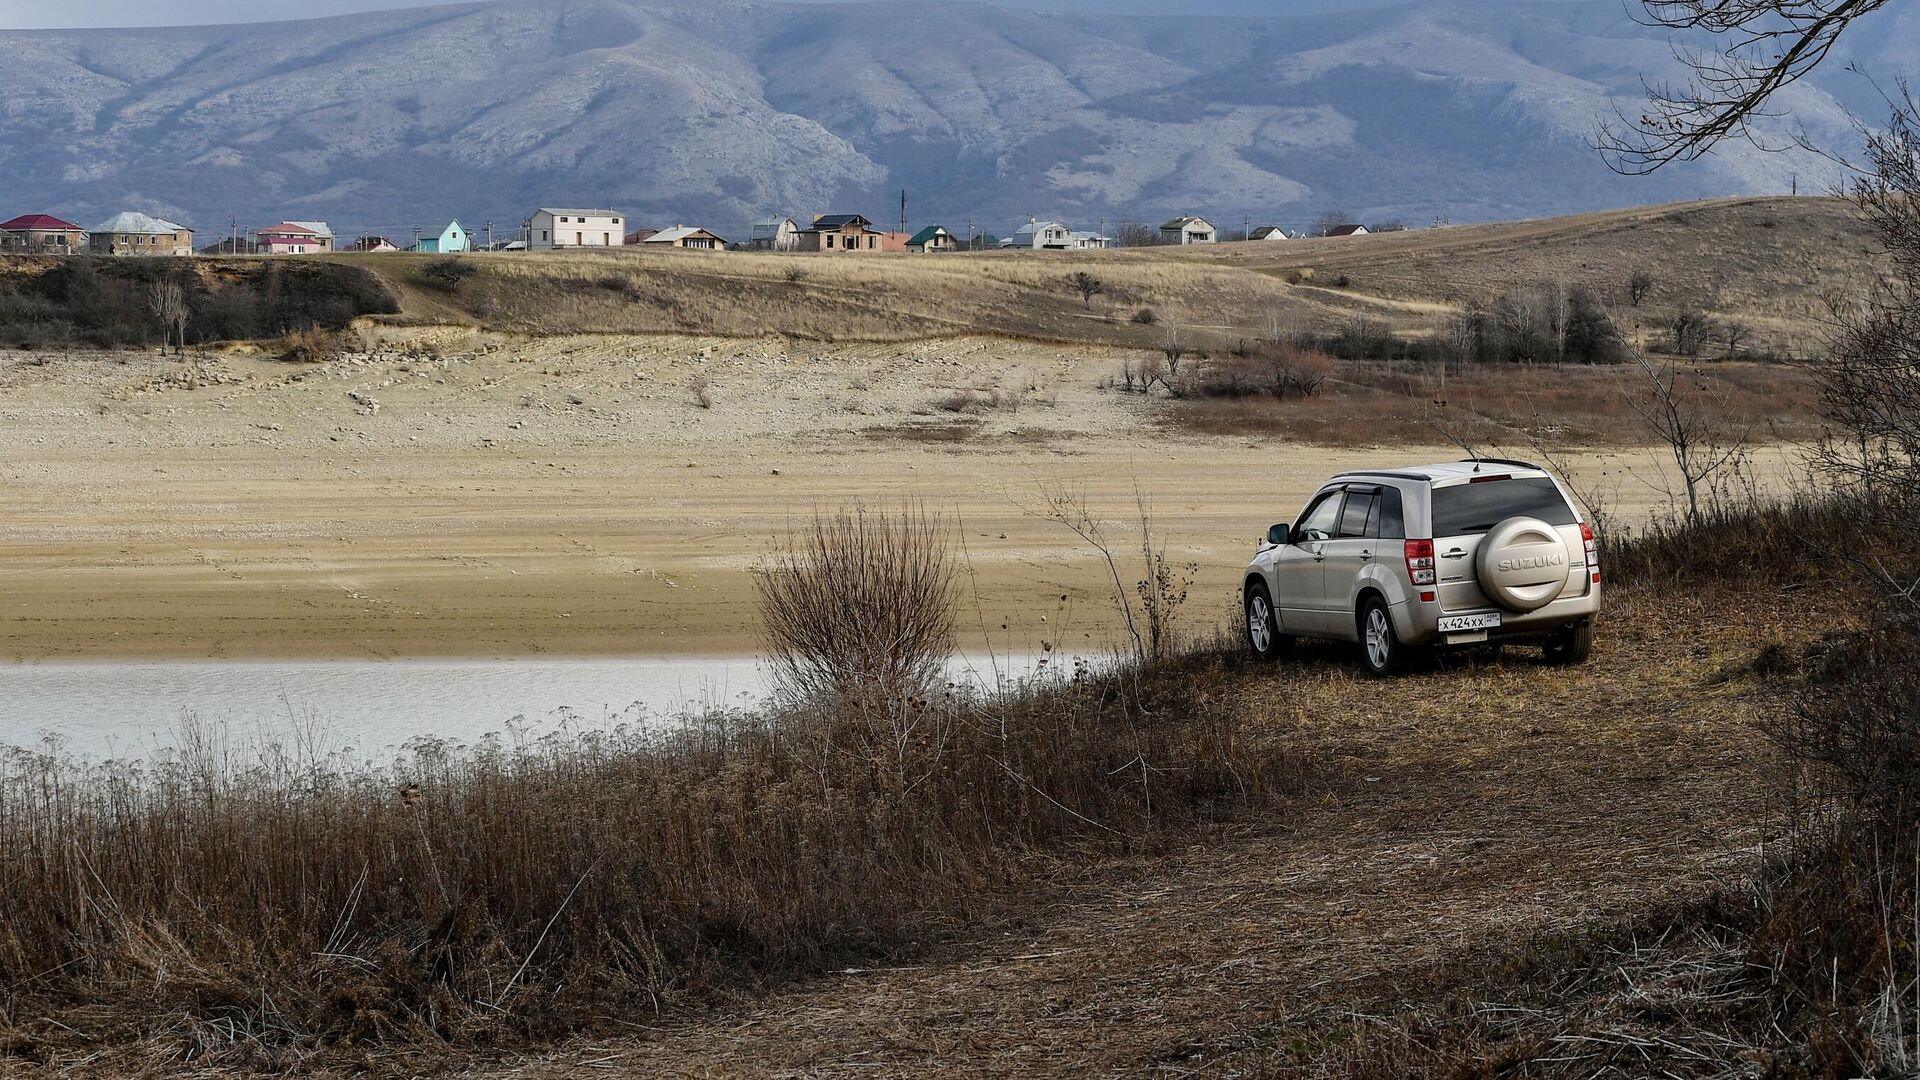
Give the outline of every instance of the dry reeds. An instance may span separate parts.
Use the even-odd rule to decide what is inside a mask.
[[[139,1045],[144,1065],[167,1070],[192,1062],[284,1069],[328,1048],[446,1040],[490,1044],[603,1024],[599,1018],[673,1007],[921,944],[930,920],[961,913],[983,892],[1023,881],[1034,849],[1140,850],[1162,829],[1222,801],[1264,800],[1290,775],[1277,748],[1249,739],[1211,684],[1225,673],[1211,660],[1165,663],[1144,674],[1094,664],[985,692],[942,678],[952,631],[946,532],[932,515],[823,518],[763,579],[778,669],[798,694],[770,714],[718,713],[522,744],[414,742],[390,762],[273,748],[245,759],[203,739],[167,761],[86,765],[43,751],[0,755],[0,1052],[56,1062],[66,1053]]]

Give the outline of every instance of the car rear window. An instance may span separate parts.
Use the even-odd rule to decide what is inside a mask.
[[[1463,484],[1433,489],[1432,494],[1433,536],[1440,537],[1484,533],[1505,518],[1519,516],[1533,517],[1553,526],[1572,525],[1577,519],[1574,512],[1551,479],[1544,477],[1531,477]]]

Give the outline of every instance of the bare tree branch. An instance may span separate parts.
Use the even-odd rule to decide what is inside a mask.
[[[1692,72],[1683,87],[1646,83],[1646,104],[1638,117],[1619,111],[1615,122],[1602,123],[1593,143],[1614,170],[1631,175],[1648,174],[1670,161],[1697,159],[1726,138],[1741,138],[1767,151],[1788,148],[1764,143],[1750,125],[1754,119],[1785,115],[1767,106],[1776,93],[1798,81],[1825,60],[1840,37],[1860,19],[1886,7],[1893,0],[1641,0],[1642,23],[1680,33],[1712,35],[1717,41],[1713,52],[1675,43],[1674,57]]]

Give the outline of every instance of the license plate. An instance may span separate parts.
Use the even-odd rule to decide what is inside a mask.
[[[1441,633],[1449,633],[1497,628],[1501,625],[1501,614],[1497,612],[1452,616],[1444,616],[1440,618],[1438,628]]]

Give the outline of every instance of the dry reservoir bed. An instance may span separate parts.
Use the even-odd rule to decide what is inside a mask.
[[[1121,356],[1108,350],[965,340],[908,345],[828,347],[781,343],[587,337],[490,346],[475,354],[398,356],[301,368],[251,356],[0,355],[0,583],[0,654],[10,659],[488,657],[752,652],[756,642],[750,568],[793,526],[818,510],[916,500],[957,520],[967,562],[967,646],[1026,652],[1048,642],[1079,649],[1109,641],[1110,586],[1093,550],[1034,512],[1046,487],[1084,493],[1124,551],[1137,544],[1135,490],[1144,495],[1176,561],[1198,564],[1188,621],[1210,626],[1231,611],[1240,572],[1267,523],[1288,518],[1328,473],[1365,464],[1458,457],[1446,446],[1335,449],[1260,439],[1168,435],[1155,403],[1102,388]],[[1654,458],[1639,450],[1577,454],[1580,470],[1627,520],[1665,504]],[[1777,478],[1787,456],[1763,454],[1762,474]],[[972,393],[981,405],[953,413],[952,397]]]

